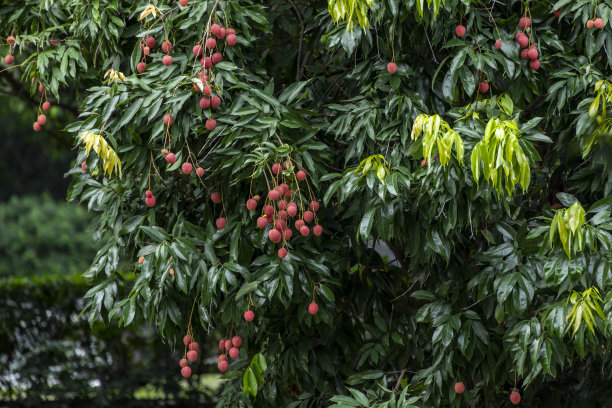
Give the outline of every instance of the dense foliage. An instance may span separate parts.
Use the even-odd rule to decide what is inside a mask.
[[[14,49],[26,85],[37,98],[37,80],[48,98],[65,86],[94,83],[82,101],[80,120],[65,129],[74,134],[79,149],[68,197],[97,213],[96,236],[104,241],[85,277],[92,281],[87,307],[91,322],[106,319],[126,325],[149,320],[164,340],[177,345],[188,332],[200,343],[239,333],[244,341],[238,358],[231,361],[218,406],[379,407],[510,405],[509,394],[516,389],[527,406],[607,405],[612,401],[606,390],[612,380],[612,278],[610,253],[612,88],[612,9],[607,2],[446,0],[401,1],[334,0],[314,2],[233,0],[141,1],[102,0],[62,2],[26,0],[25,7],[4,4],[0,10],[1,36],[15,35]],[[297,216],[286,221],[294,236],[289,240],[280,220],[290,208],[277,199],[289,189],[287,201],[296,203]],[[222,61],[210,65],[196,56],[198,43],[222,54]],[[128,280],[117,270],[121,259],[135,264],[136,280]],[[236,30],[237,43],[232,47],[228,32],[211,34],[212,23]],[[315,199],[320,207],[308,223],[307,206]],[[202,94],[220,97],[220,106],[212,109]],[[296,218],[305,217],[309,230],[291,228]],[[252,323],[242,319],[246,310],[255,312]],[[312,236],[315,224],[323,227],[322,236]],[[318,303],[316,314],[308,305]]]

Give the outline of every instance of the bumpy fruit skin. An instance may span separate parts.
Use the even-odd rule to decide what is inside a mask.
[[[215,223],[218,229],[224,229],[226,225],[226,219],[222,217],[220,218],[218,218]]]
[[[268,222],[266,217],[259,217],[257,220],[257,227],[261,229],[264,229],[266,226]]]
[[[179,0],[179,4],[183,7],[186,7],[188,4],[188,0]]]
[[[240,336],[236,335],[231,340],[233,346],[239,348],[240,348],[243,342],[242,338]]]
[[[199,344],[196,342],[191,342],[189,345],[189,350],[195,351],[197,352],[199,348]]]
[[[154,48],[156,44],[156,41],[154,37],[148,37],[145,41],[147,47],[152,48]]]
[[[277,208],[280,210],[285,210],[287,207],[287,202],[285,200],[281,200],[277,202]]]
[[[513,405],[517,405],[519,404],[521,400],[521,396],[519,392],[515,391],[510,394],[510,400]]]
[[[211,59],[213,64],[217,64],[221,62],[222,62],[223,58],[221,53],[219,52],[215,52],[211,57]]]
[[[222,354],[218,356],[218,361],[227,361],[228,359],[227,355],[223,354]]]
[[[288,214],[286,210],[280,210],[278,214],[279,216],[282,220],[286,220],[288,216]]]
[[[278,175],[281,171],[282,169],[280,164],[276,163],[275,162],[272,166],[272,172],[276,175]]]
[[[588,29],[592,29],[594,26],[595,25],[594,20],[588,20],[586,24],[586,26]]]
[[[254,317],[254,315],[253,311],[247,310],[244,314],[244,319],[248,322],[249,322],[253,321]]]
[[[497,40],[495,43],[494,47],[498,50],[501,49],[502,45],[502,41],[501,40]]]
[[[286,248],[280,248],[278,251],[278,256],[282,259],[283,259],[287,256],[287,252],[288,252]]]
[[[290,217],[293,217],[297,215],[297,210],[298,212],[297,205],[294,203],[290,203],[287,207],[287,212]]]
[[[224,347],[226,339],[224,338],[220,340],[219,341],[219,348],[221,351],[225,350],[225,347]]]
[[[87,165],[86,161],[84,161],[81,163],[81,167],[84,172],[87,172]]]
[[[226,35],[235,34],[236,34],[236,32],[234,28],[227,28],[226,31]]]
[[[181,373],[183,377],[188,378],[191,376],[191,368],[187,366],[186,366],[181,369]]]
[[[289,228],[288,228],[283,232],[283,236],[286,241],[290,240],[293,234],[292,230]]]
[[[524,30],[525,29],[531,26],[531,20],[532,19],[523,17],[519,19],[519,27]]]
[[[465,385],[461,382],[457,382],[454,387],[456,393],[461,394],[465,391]]]
[[[489,89],[489,84],[486,82],[481,82],[479,85],[479,89],[480,93],[486,93]]]
[[[268,233],[269,238],[272,242],[277,243],[278,243],[281,241],[282,235],[281,237],[281,232],[276,229],[271,229]]]
[[[188,361],[184,358],[182,359],[181,359],[179,364],[181,368],[186,367],[188,365]]]
[[[203,88],[202,92],[207,96],[210,96],[212,93],[212,89],[210,85],[204,85]]]
[[[458,25],[457,27],[456,25],[455,31],[456,35],[461,38],[462,37],[466,34],[466,28],[462,25]]]
[[[222,27],[220,27],[217,34],[215,35],[220,39],[224,39],[226,35],[226,29]]]
[[[37,121],[40,125],[44,125],[46,123],[47,119],[46,115],[42,114],[38,116]]]
[[[277,230],[282,232],[283,231],[287,228],[286,223],[283,219],[277,219],[275,223],[275,227]]]
[[[191,350],[187,352],[187,359],[191,362],[193,362],[197,360],[197,351],[196,351]]]
[[[313,301],[309,304],[308,309],[309,314],[314,315],[318,313],[319,308],[317,303]]]
[[[216,127],[216,120],[212,118],[211,119],[207,119],[206,124],[206,126],[207,130],[211,131],[215,129]]]
[[[528,46],[529,40],[527,36],[524,35],[518,38],[518,42],[521,48],[524,48]]]
[[[533,60],[538,58],[538,51],[536,47],[535,46],[531,46],[528,51],[528,55],[529,59]]]
[[[169,114],[165,114],[163,117],[163,121],[164,125],[168,125],[168,126],[172,125],[174,121],[173,117]]]
[[[232,33],[233,34],[228,34],[226,40],[227,45],[232,47],[236,45],[237,41],[237,37],[236,35]]]
[[[11,35],[12,36],[8,36],[7,39],[6,38],[8,44],[13,45],[15,42],[15,37]]]
[[[310,233],[309,227],[305,225],[304,225],[298,230],[300,230],[300,234],[305,237],[307,237]]]
[[[46,111],[50,110],[51,106],[51,104],[47,101],[42,104],[42,109]]]
[[[201,97],[199,104],[202,109],[207,109],[210,107],[211,103],[211,99],[209,98],[203,97],[202,99]]]
[[[191,163],[186,162],[184,163],[183,163],[181,168],[183,173],[187,175],[191,174],[193,167]]]
[[[395,74],[397,70],[397,65],[393,62],[389,62],[387,65],[387,71],[391,74]]]
[[[257,201],[253,199],[248,199],[246,205],[247,209],[251,211],[255,210],[257,207]]]
[[[299,230],[300,230],[301,227],[305,225],[305,224],[304,220],[300,219],[297,219],[294,224],[296,229]]]
[[[305,180],[306,176],[306,174],[303,170],[299,170],[296,174],[296,179],[297,177],[298,181],[302,181]]]
[[[137,72],[141,74],[145,72],[147,63],[143,62],[141,62],[137,64]]]
[[[11,55],[6,55],[4,60],[7,65],[13,64],[14,60],[14,57]]]
[[[192,339],[190,335],[185,335],[183,339],[183,342],[185,346],[188,346],[192,341]]]
[[[150,48],[148,47],[144,47],[143,49],[143,53],[145,56],[149,56],[150,54]]]
[[[317,212],[319,209],[319,203],[316,201],[312,201],[311,203],[310,201],[309,207],[313,212]]]
[[[275,201],[279,199],[281,194],[276,190],[270,190],[268,193],[268,197],[271,201]]]
[[[310,211],[305,211],[303,215],[303,217],[304,221],[309,222],[311,222],[314,218],[314,213]]]
[[[206,69],[210,69],[212,66],[212,60],[210,57],[206,57],[201,60],[201,66],[202,66]]]
[[[176,161],[176,157],[174,153],[169,153],[165,155],[165,160],[170,164],[174,164]]]
[[[171,42],[165,41],[161,43],[162,44],[161,49],[162,47],[163,52],[168,53],[170,53],[173,47]]]
[[[172,56],[168,55],[165,55],[162,59],[162,63],[166,66],[168,66],[172,64],[173,60]]]
[[[603,19],[601,18],[596,18],[594,21],[594,26],[598,29],[603,29],[605,25]]]
[[[156,197],[154,196],[150,196],[152,197],[146,197],[145,200],[146,205],[150,208],[154,207],[156,204]]]
[[[523,49],[520,54],[521,58],[521,59],[525,60],[529,60],[528,49]]]
[[[204,172],[205,172],[203,168],[199,167],[196,169],[196,173],[198,177],[202,177],[204,176]]]
[[[323,232],[323,229],[321,225],[315,225],[313,229],[313,232],[315,236],[321,236]]]
[[[228,369],[229,365],[227,361],[226,360],[222,360],[218,362],[218,367],[219,371],[224,372],[226,372]]]
[[[210,105],[212,109],[216,109],[220,106],[221,102],[221,101],[220,97],[215,95],[216,96],[212,96]]]
[[[539,69],[541,64],[539,60],[535,59],[530,61],[530,68],[535,71]]]
[[[144,260],[144,256],[140,256],[142,257],[139,257],[138,262],[139,264],[143,264]]]
[[[41,130],[42,127],[41,126],[38,122],[35,122],[33,125],[33,130],[37,132]]]
[[[214,49],[216,46],[216,40],[213,38],[208,38],[206,42],[206,47],[210,50]]]
[[[225,342],[225,349],[229,351],[233,346],[231,341],[230,339],[226,339]]]
[[[202,46],[198,44],[199,45],[195,45],[192,50],[193,54],[197,57],[201,56],[203,51],[203,47]]]
[[[239,355],[240,351],[238,348],[234,347],[232,347],[229,351],[229,355],[232,359],[236,359]]]
[[[220,28],[221,28],[219,24],[215,23],[211,25],[210,31],[213,35],[217,36],[218,33]]]

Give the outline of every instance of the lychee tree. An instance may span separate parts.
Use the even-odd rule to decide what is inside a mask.
[[[160,340],[169,343],[168,358],[176,360],[178,379],[218,369],[225,379],[218,406],[358,407],[467,406],[493,405],[568,406],[610,403],[612,328],[611,178],[610,155],[612,84],[612,7],[599,1],[405,1],[332,0],[324,2],[222,0],[43,2],[27,0],[25,7],[5,5],[0,8],[0,26],[15,68],[35,96],[65,97],[72,82],[87,88],[77,121],[64,130],[74,134],[78,149],[67,199],[84,203],[98,215],[93,234],[104,243],[85,275],[92,282],[87,309],[89,321],[103,320],[122,325],[150,322]]]

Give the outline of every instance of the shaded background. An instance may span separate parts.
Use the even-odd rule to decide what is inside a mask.
[[[0,271],[0,407],[142,407],[161,406],[202,407],[213,406],[212,396],[219,384],[215,361],[201,361],[195,364],[194,375],[188,380],[181,378],[178,362],[184,350],[173,350],[146,327],[127,329],[97,323],[91,329],[85,316],[79,316],[84,304],[81,299],[89,288],[87,282],[79,276],[89,265],[95,254],[96,244],[88,227],[91,217],[86,208],[67,204],[64,197],[70,180],[62,175],[74,165],[73,138],[61,130],[76,117],[77,106],[53,104],[48,121],[41,132],[31,130],[39,103],[20,91],[11,71],[0,74]],[[214,355],[212,343],[209,352],[203,351],[203,355]],[[133,266],[123,265],[126,270]]]

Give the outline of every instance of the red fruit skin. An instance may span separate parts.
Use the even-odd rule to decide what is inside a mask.
[[[240,336],[236,335],[231,340],[233,346],[239,348],[240,348],[243,342],[242,338]]]
[[[42,104],[42,109],[46,111],[50,110],[51,106],[51,104],[47,101]]]
[[[282,259],[284,259],[287,255],[287,250],[284,248],[280,248],[278,251],[278,256]]]
[[[255,210],[257,207],[257,201],[253,199],[248,199],[246,205],[247,209],[251,211]]]
[[[529,58],[528,53],[528,49],[523,49],[520,54],[521,58],[521,59],[526,60],[530,59]]]
[[[179,364],[181,368],[186,367],[188,365],[188,361],[184,358],[182,359],[181,359]]]
[[[192,50],[193,54],[197,57],[199,57],[201,56],[203,51],[203,47],[202,46],[198,44],[199,45],[195,45]]]
[[[149,190],[148,189],[145,193],[145,196],[148,197],[152,197],[153,195],[151,191]]]
[[[212,96],[211,100],[211,104],[210,104],[212,109],[216,109],[220,106],[221,102],[221,101],[220,97],[215,95],[216,96]]]
[[[236,45],[237,41],[237,36],[234,34],[228,34],[226,40],[227,45],[232,47]]]
[[[34,122],[33,126],[33,130],[37,132],[41,130],[42,127],[41,126],[38,122]]]
[[[303,170],[299,170],[296,174],[296,179],[297,177],[298,181],[302,181],[305,180],[306,176],[306,174]]]
[[[145,41],[147,47],[152,48],[154,48],[156,44],[156,41],[154,37],[148,37]]]
[[[221,62],[222,62],[222,54],[219,52],[214,52],[211,58],[213,64],[217,64]]]
[[[228,359],[227,355],[223,354],[222,354],[218,356],[218,361],[227,361]]]
[[[517,405],[519,404],[521,400],[521,396],[519,392],[518,392],[515,391],[510,394],[510,400],[513,405]]]
[[[489,84],[486,82],[481,82],[479,85],[479,89],[480,93],[486,93],[489,89]]]
[[[268,222],[266,217],[259,217],[257,220],[257,227],[261,229],[264,229],[266,226]]]
[[[206,121],[206,126],[207,130],[211,131],[215,129],[216,127],[216,120],[212,118]]]
[[[314,213],[310,211],[305,211],[303,215],[303,217],[304,221],[309,222],[311,222],[314,218]]]
[[[226,34],[226,29],[222,27],[220,27],[217,34],[215,35],[220,39],[224,39]]]
[[[162,63],[166,66],[167,66],[171,65],[173,60],[172,56],[168,55],[165,55],[162,59]]]
[[[218,362],[218,367],[219,371],[224,372],[226,372],[227,371],[229,366],[228,361],[224,360],[222,360]]]
[[[212,94],[212,90],[211,86],[207,85],[204,85],[203,87],[203,91],[202,91],[206,96],[210,96]]]
[[[532,19],[523,17],[519,19],[519,27],[524,30],[525,29],[531,26],[531,20]]]
[[[238,348],[235,347],[231,347],[229,351],[229,355],[232,359],[236,359],[239,355],[240,351]]]
[[[535,59],[530,61],[530,68],[535,71],[537,71],[540,67],[541,64],[539,60]]]
[[[235,29],[231,28],[227,28],[226,31],[226,35],[234,34],[235,36],[236,32]]]
[[[319,309],[319,308],[317,303],[313,301],[313,302],[310,303],[308,307],[308,313],[312,315],[316,315]]]
[[[423,167],[427,165],[427,161],[425,158],[421,160],[421,165],[419,166]]]
[[[46,123],[47,119],[46,115],[42,114],[38,116],[37,121],[40,125],[44,125]]]
[[[289,228],[288,228],[284,230],[283,235],[283,236],[286,241],[290,240],[293,234],[292,230]]]
[[[457,27],[456,25],[455,31],[456,35],[461,38],[462,37],[464,36],[466,32],[466,28],[462,25],[458,25]]]
[[[588,29],[592,29],[593,28],[595,23],[594,22],[593,20],[588,20],[586,24],[586,25]]]
[[[597,29],[603,29],[605,25],[604,22],[602,18],[598,18],[594,20],[594,24]]]
[[[207,74],[205,72],[201,71],[198,73],[198,77],[203,83],[208,82],[209,78]]]
[[[187,175],[191,174],[193,167],[191,163],[186,162],[184,163],[183,163],[181,168],[183,173]]]
[[[81,167],[84,172],[87,172],[87,165],[86,161],[84,161],[81,163]],[[147,196],[147,197],[151,197],[152,195],[151,193],[151,196]]]
[[[302,236],[307,237],[310,233],[309,227],[304,225],[299,229]]]
[[[187,352],[187,359],[191,362],[193,362],[197,360],[197,351],[196,351],[191,350]]]
[[[286,223],[283,219],[277,219],[275,223],[275,229],[281,232],[285,230],[287,228]]]
[[[387,71],[391,74],[395,74],[397,70],[397,65],[393,62],[389,62],[387,65]]]
[[[286,210],[280,210],[279,212],[279,216],[282,220],[286,220],[288,216],[288,214]]]
[[[224,229],[226,225],[226,219],[221,217],[216,220],[216,225],[218,229]]]
[[[319,203],[316,201],[312,201],[309,206],[309,207],[313,212],[317,212],[319,209]]]
[[[229,351],[232,347],[232,343],[230,339],[226,339],[225,342],[225,349]]]
[[[285,200],[281,200],[277,202],[277,208],[280,210],[285,210],[287,207],[287,202]]]
[[[196,173],[198,177],[202,177],[204,176],[204,172],[205,172],[203,168],[199,167],[196,169]]]
[[[186,7],[188,4],[188,0],[179,0],[179,4],[183,7]]]
[[[202,99],[201,97],[199,104],[202,109],[208,109],[211,105],[211,99],[209,98],[203,97]]]
[[[457,382],[454,387],[456,393],[461,394],[465,391],[465,385],[461,382]]]
[[[192,339],[190,335],[185,335],[183,339],[183,342],[185,346],[189,346],[189,345],[192,341]]]
[[[268,198],[273,201],[275,201],[279,199],[281,194],[276,190],[270,190],[268,193]]]
[[[253,321],[254,317],[254,313],[252,311],[248,310],[244,313],[244,319],[248,322],[249,322]]]
[[[538,51],[535,47],[531,47],[528,51],[527,56],[528,54],[529,59],[534,60],[538,58]]]
[[[219,341],[219,348],[221,351],[225,350],[225,347],[224,347],[226,339],[225,340],[224,338]]]
[[[8,44],[13,45],[15,42],[15,37],[11,35],[12,36],[8,36],[7,39],[6,38]]]
[[[276,229],[271,229],[268,233],[269,238],[272,242],[277,243],[278,243],[281,241],[282,235],[281,237],[281,232]]]
[[[170,53],[172,49],[172,43],[171,43],[167,41],[163,41],[162,44],[161,49],[162,47],[163,52],[168,53]]]
[[[292,190],[291,189],[287,189],[289,190],[286,190],[284,194],[283,194],[285,198],[291,198],[292,194]]]
[[[145,72],[147,63],[143,62],[141,62],[137,64],[137,72],[141,74]]]
[[[210,50],[214,49],[216,46],[216,40],[213,38],[208,38],[206,42],[206,47]]]
[[[290,217],[293,217],[297,215],[297,210],[298,212],[297,205],[293,203],[290,203],[287,207],[287,212]]]
[[[143,53],[145,56],[149,56],[150,54],[150,48],[148,47],[144,47],[143,49]]]
[[[172,125],[174,121],[173,117],[169,114],[165,114],[163,117],[163,123],[168,126]]]
[[[527,36],[524,35],[518,38],[518,42],[521,48],[524,48],[528,46],[529,40]]]
[[[282,169],[280,164],[276,163],[275,162],[272,166],[272,172],[276,175],[278,175],[281,171]]]
[[[169,153],[165,155],[165,160],[170,164],[174,164],[176,161],[176,157],[174,153]]]
[[[150,196],[152,197],[146,197],[145,200],[146,205],[151,208],[155,206],[156,204],[156,197],[154,196]]]
[[[198,343],[194,342],[191,342],[189,345],[189,350],[195,351],[197,352],[199,348],[199,347]]]
[[[562,8],[558,9],[554,11],[553,12],[554,16],[557,18],[559,18]]]
[[[298,230],[302,229],[300,228],[305,225],[305,224],[304,220],[300,219],[297,219],[294,224],[296,229]]]
[[[268,218],[272,217],[274,213],[274,208],[270,205],[266,205],[264,208],[264,215],[265,213]]]
[[[186,366],[181,369],[181,373],[183,377],[188,378],[191,376],[191,368],[187,366]]]
[[[38,87],[40,93],[44,93],[45,91],[45,90],[42,84],[41,83]]]
[[[206,69],[210,69],[212,66],[212,61],[210,57],[207,57],[201,60],[201,65]]]
[[[211,25],[210,31],[213,35],[217,36],[218,33],[220,28],[221,28],[219,24],[218,24],[215,23]]]
[[[4,60],[7,65],[13,64],[14,60],[14,57],[11,55],[7,55]]]
[[[313,229],[313,232],[315,236],[321,236],[323,232],[323,229],[321,225],[315,225]]]
[[[498,50],[501,49],[502,45],[502,41],[501,40],[497,40],[495,43],[494,47]]]

